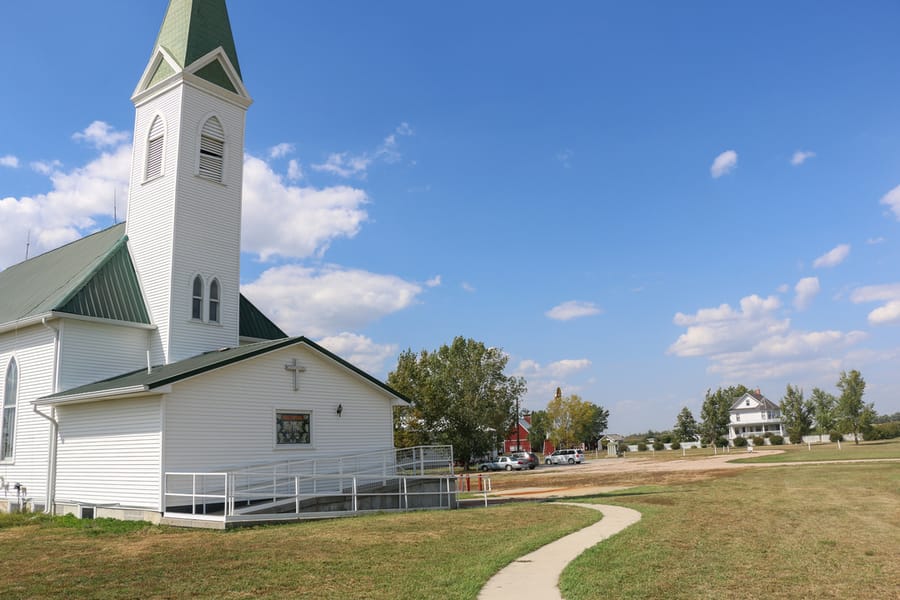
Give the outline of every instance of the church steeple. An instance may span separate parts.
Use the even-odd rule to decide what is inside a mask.
[[[130,184],[127,230],[131,252],[157,332],[151,347],[154,362],[170,363],[206,351],[238,345],[241,199],[245,113],[252,101],[243,85],[225,0],[170,0],[151,58],[132,97],[136,109],[133,159]]]
[[[238,95],[246,96],[225,0],[171,0],[155,43],[150,63],[136,90],[136,95],[180,72],[187,72]]]

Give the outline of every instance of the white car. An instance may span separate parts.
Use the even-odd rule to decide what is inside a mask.
[[[584,460],[584,455],[582,450],[576,449],[565,449],[563,450],[558,450],[545,457],[545,464],[549,465],[554,464],[581,464]]]

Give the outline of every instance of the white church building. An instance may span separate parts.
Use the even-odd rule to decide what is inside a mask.
[[[377,470],[381,488],[407,493],[416,482],[390,478],[406,474],[402,457],[419,459],[418,474],[424,474],[424,448],[403,455],[393,449],[392,407],[408,400],[378,380],[304,337],[289,337],[239,292],[244,117],[252,101],[244,86],[224,0],[171,0],[148,64],[131,98],[136,108],[127,221],[0,271],[0,405],[0,510],[46,510],[80,515],[163,520],[172,515],[228,522],[265,511],[297,513],[310,506],[337,513],[366,508],[408,508],[416,502],[361,499],[364,489],[375,490],[373,479],[360,476]],[[451,479],[438,483],[448,494],[438,502],[449,507]]]

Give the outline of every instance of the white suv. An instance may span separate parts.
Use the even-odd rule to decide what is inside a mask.
[[[584,460],[584,455],[581,449],[566,449],[564,450],[558,450],[545,457],[545,464],[581,464]]]

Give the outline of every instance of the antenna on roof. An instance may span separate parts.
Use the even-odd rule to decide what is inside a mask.
[[[114,224],[118,224],[117,215],[117,198],[116,194],[117,190],[116,189],[114,185],[114,187],[114,218]]]
[[[29,256],[30,242],[30,228],[27,233],[26,245],[25,260],[28,260]]]

